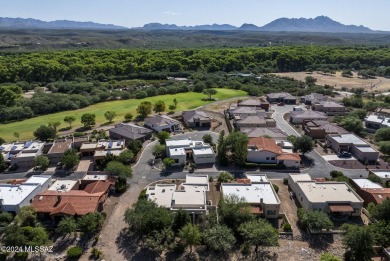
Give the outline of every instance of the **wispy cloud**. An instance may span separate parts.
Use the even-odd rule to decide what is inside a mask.
[[[175,12],[170,11],[166,11],[164,12],[163,13],[163,14],[175,16],[178,16],[180,14]]]

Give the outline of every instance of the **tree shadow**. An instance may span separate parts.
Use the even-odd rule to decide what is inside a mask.
[[[332,234],[323,234],[319,235],[308,235],[308,237],[307,241],[309,244],[310,248],[314,249],[315,250],[325,251],[326,250],[333,244],[334,240],[334,235]]]
[[[77,132],[83,132],[88,131],[92,129],[92,127],[80,127],[75,130]]]
[[[67,131],[71,130],[71,127],[69,126],[67,127],[65,127],[58,130],[60,132]]]
[[[114,123],[112,122],[106,122],[101,124],[100,123],[100,127],[108,126]]]

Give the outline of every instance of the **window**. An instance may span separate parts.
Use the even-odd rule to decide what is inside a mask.
[[[267,213],[267,215],[275,215],[276,214],[276,210],[268,210]]]
[[[266,160],[269,160],[271,158],[267,157],[266,156]]]
[[[179,160],[178,159],[174,159],[175,163],[179,163]]]
[[[275,157],[272,157],[271,160],[275,160]]]

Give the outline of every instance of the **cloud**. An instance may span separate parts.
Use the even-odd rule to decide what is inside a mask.
[[[166,11],[164,12],[163,13],[163,14],[175,16],[178,16],[180,14],[175,12],[170,11]]]

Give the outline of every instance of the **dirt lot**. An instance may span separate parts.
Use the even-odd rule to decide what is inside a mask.
[[[353,78],[346,78],[341,76],[341,72],[337,72],[335,76],[327,75],[320,74],[316,72],[309,74],[305,72],[291,72],[289,73],[276,73],[276,75],[293,78],[299,80],[304,81],[306,76],[314,76],[317,80],[317,84],[322,85],[328,85],[333,86],[337,89],[340,89],[341,87],[354,88],[364,88],[368,91],[372,91],[387,92],[390,90],[390,79],[382,77],[378,77],[375,79],[362,79],[358,78],[357,73],[353,73]]]

